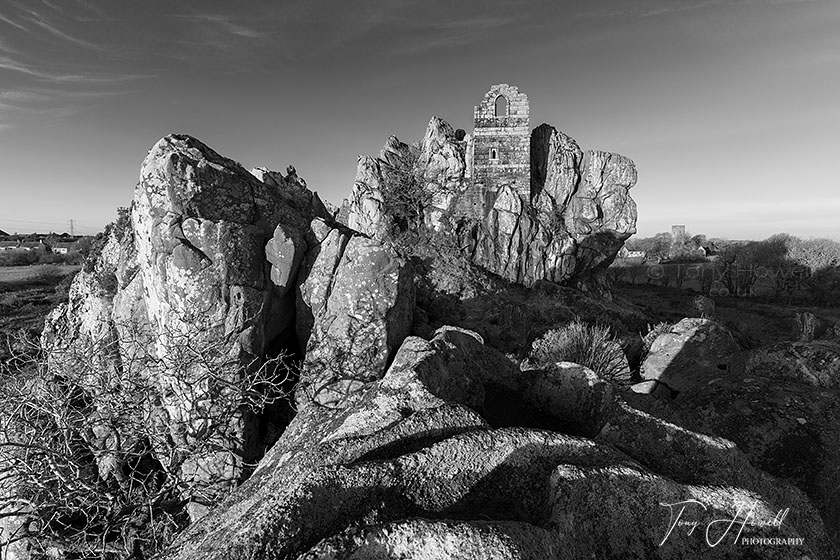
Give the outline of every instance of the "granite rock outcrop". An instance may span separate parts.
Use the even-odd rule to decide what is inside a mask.
[[[124,479],[125,459],[137,445],[148,445],[167,471],[183,479],[193,520],[206,513],[207,507],[248,476],[250,466],[277,435],[266,435],[263,421],[240,402],[248,396],[237,392],[252,374],[262,386],[274,384],[271,371],[262,369],[267,360],[279,355],[291,360],[307,351],[306,375],[328,379],[332,372],[319,361],[348,362],[340,371],[366,381],[383,376],[387,360],[408,333],[413,307],[410,269],[377,242],[342,228],[290,165],[286,175],[260,168],[250,172],[190,136],[172,135],[156,143],[144,161],[131,208],[103,240],[97,254],[74,279],[68,301],[48,317],[42,339],[52,373],[87,395],[90,432],[88,440],[103,478]],[[114,392],[102,392],[103,384],[118,392],[142,394],[131,410],[133,418],[115,418]]]
[[[423,224],[428,230],[455,233],[457,242],[477,265],[508,280],[530,286],[542,280],[569,284],[584,280],[610,264],[625,240],[635,231],[636,207],[628,192],[638,180],[635,165],[628,157],[601,151],[583,151],[572,138],[544,123],[533,131],[531,142],[531,196],[524,196],[513,186],[503,185],[492,191],[481,191],[465,174],[467,152],[450,125],[438,117],[433,117],[416,151],[392,137],[377,158],[360,157],[355,186],[348,203],[347,224],[363,233],[381,238],[393,232],[393,219],[403,211],[387,202],[395,189],[405,189],[405,177],[413,179]]]
[[[529,372],[521,372],[503,355],[483,346],[477,334],[444,327],[429,341],[413,337],[406,339],[385,376],[349,397],[341,410],[310,406],[302,410],[251,478],[220,507],[185,532],[164,557],[168,559],[260,558],[400,558],[407,554],[438,558],[465,557],[591,558],[622,554],[648,558],[745,558],[737,546],[720,555],[701,535],[678,529],[669,535],[669,509],[661,505],[693,500],[704,508],[690,514],[730,520],[749,504],[753,517],[744,527],[744,537],[777,534],[767,527],[779,510],[790,505],[792,514],[782,533],[789,538],[804,538],[811,554],[822,555],[828,546],[822,522],[801,491],[754,469],[731,442],[694,433],[659,420],[605,394],[600,433],[592,439],[560,431],[567,423],[554,405],[545,406],[537,416],[527,388],[531,385]],[[793,558],[802,551],[765,547],[768,558]],[[730,541],[735,536],[720,530],[712,538]],[[499,540],[503,543],[498,551],[484,548]],[[650,444],[664,436],[667,446]],[[466,539],[452,549],[454,536]],[[500,417],[500,403],[509,405]],[[564,407],[561,394],[554,402]],[[549,386],[540,395],[556,390]]]

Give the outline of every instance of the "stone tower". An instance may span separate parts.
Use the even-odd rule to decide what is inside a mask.
[[[672,244],[678,244],[682,245],[685,243],[686,233],[686,225],[672,225],[672,229],[671,233],[672,239]]]
[[[510,185],[523,197],[527,204],[530,200],[530,126],[528,97],[515,86],[500,84],[491,87],[474,111],[474,131],[469,148],[472,158],[470,173],[472,181],[470,197],[474,215],[483,216],[492,205],[501,186]]]

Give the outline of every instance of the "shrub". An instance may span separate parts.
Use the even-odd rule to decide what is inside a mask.
[[[577,318],[570,323],[560,328],[549,331],[532,344],[531,359],[541,365],[562,361],[573,362],[589,368],[607,381],[629,381],[629,370],[626,359],[619,343],[615,340],[609,327],[597,325],[588,325]]]
[[[231,430],[293,394],[285,356],[256,358],[248,364],[228,355],[225,347],[201,344],[202,335],[218,331],[220,325],[209,325],[187,335],[173,330],[157,339],[150,338],[140,323],[115,326],[120,338],[107,334],[98,340],[77,338],[72,345],[53,346],[50,356],[42,354],[37,337],[7,342],[13,357],[0,365],[0,520],[13,530],[0,534],[0,547],[23,539],[36,557],[89,558],[147,558],[162,550],[186,524],[189,501],[211,507],[237,481],[224,479],[237,473],[209,470],[196,477],[191,462],[229,453],[244,462],[254,461],[241,449],[229,449]],[[171,391],[183,395],[186,402],[197,403],[189,417],[169,416],[165,407]],[[169,353],[162,356],[146,353],[144,349],[165,343]],[[68,340],[65,332],[57,340]]]
[[[39,257],[38,252],[32,251],[16,250],[0,252],[0,266],[24,266],[33,264],[39,261]]]

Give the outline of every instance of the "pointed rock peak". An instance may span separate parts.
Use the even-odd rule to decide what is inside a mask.
[[[407,144],[401,141],[396,136],[391,135],[386,142],[379,154],[379,159],[387,163],[393,167],[400,167],[409,164],[410,148]]]
[[[533,129],[532,134],[532,139],[539,139],[544,141],[550,138],[552,135],[558,133],[555,127],[547,123],[543,123]]]
[[[426,130],[425,139],[438,138],[442,141],[449,139],[454,139],[454,130],[450,124],[439,117],[433,115]]]
[[[223,156],[199,140],[187,134],[169,134],[156,142],[149,152],[143,163],[144,168],[154,161],[177,154],[195,162],[205,161],[220,167],[229,168],[248,173],[239,163]]]
[[[383,151],[399,152],[409,146],[398,139],[395,135],[391,135],[388,139],[383,147]]]

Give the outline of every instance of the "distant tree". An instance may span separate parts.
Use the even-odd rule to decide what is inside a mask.
[[[647,238],[639,238],[631,237],[626,244],[628,249],[636,251],[644,251],[648,257],[657,258],[667,258],[670,252],[672,240],[670,232],[663,232]]]
[[[805,240],[791,236],[787,236],[784,241],[787,249],[787,257],[798,264],[807,268],[812,273],[822,269],[840,266],[840,242],[829,239],[822,238]]]

